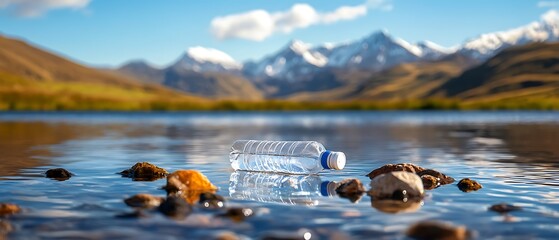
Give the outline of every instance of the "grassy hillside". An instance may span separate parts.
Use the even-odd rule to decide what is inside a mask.
[[[144,83],[115,74],[86,67],[30,45],[24,42],[0,36],[0,110],[62,110],[66,109],[81,110],[93,109],[98,110],[129,110],[169,108],[176,108],[193,105],[198,106],[208,101],[201,98],[189,96],[180,93],[154,84]]]
[[[516,102],[537,101],[552,101],[559,98],[559,43],[550,44],[540,43],[520,47],[516,47],[508,49],[500,53],[486,62],[465,72],[459,76],[448,81],[433,91],[432,95],[438,97],[463,99],[469,102],[479,102],[488,103],[502,101]]]

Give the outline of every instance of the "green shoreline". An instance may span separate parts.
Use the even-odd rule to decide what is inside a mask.
[[[0,101],[0,111],[187,111],[191,110],[198,111],[220,111],[224,110],[243,111],[275,111],[336,110],[559,110],[559,100],[553,99],[517,99],[505,101],[487,102],[467,102],[456,100],[437,99],[423,100],[383,101],[349,101],[327,102],[299,102],[283,100],[248,101],[217,100],[213,101],[168,101],[160,100],[137,102],[102,100],[93,102],[65,101],[61,102],[38,98],[34,101],[24,101],[12,102]]]

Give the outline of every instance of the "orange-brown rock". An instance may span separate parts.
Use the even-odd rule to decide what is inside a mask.
[[[154,208],[159,206],[164,200],[164,198],[160,197],[153,196],[149,194],[138,194],[124,200],[125,204],[131,207],[140,208]]]
[[[123,171],[119,173],[125,177],[129,177],[137,181],[153,181],[164,177],[168,175],[168,172],[164,169],[150,163],[146,162],[137,163],[129,169]]]
[[[454,182],[455,180],[455,179],[444,174],[438,171],[431,169],[426,169],[417,173],[420,176],[429,175],[434,177],[437,178],[439,183],[443,185],[449,184]]]
[[[460,180],[457,185],[460,190],[464,192],[467,192],[476,191],[482,188],[482,185],[476,181],[468,178],[463,178],[465,179]]]
[[[193,204],[199,201],[200,195],[207,192],[213,193],[218,188],[209,181],[207,177],[200,172],[195,170],[178,170],[167,176],[167,184],[165,188],[168,194],[177,194],[183,197],[188,203]]]
[[[439,186],[439,179],[433,176],[429,175],[422,175],[421,178],[424,188],[424,189],[429,190],[431,190]]]
[[[21,211],[21,209],[18,205],[9,203],[0,203],[0,216],[11,215],[17,213]]]
[[[348,198],[351,202],[355,202],[359,201],[366,190],[365,189],[361,181],[357,179],[346,179],[338,183],[338,184],[335,190],[338,195],[343,198]]]
[[[425,170],[425,169],[419,166],[409,163],[402,163],[398,164],[387,164],[370,172],[370,173],[365,176],[368,176],[371,180],[373,179],[377,176],[383,174],[396,171],[404,171],[413,173],[417,173]]]
[[[462,240],[469,239],[471,235],[469,231],[463,226],[454,226],[448,223],[432,221],[427,221],[414,224],[405,232],[407,236],[413,239],[422,239],[445,240]]]

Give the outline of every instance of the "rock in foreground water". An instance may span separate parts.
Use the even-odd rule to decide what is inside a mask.
[[[206,192],[199,195],[199,204],[206,208],[211,208],[215,209],[217,208],[221,208],[224,206],[225,200],[222,196],[212,193],[208,192]]]
[[[432,221],[427,221],[414,224],[406,231],[406,235],[411,238],[415,239],[428,240],[464,240],[470,238],[470,234],[468,230],[463,226],[454,226],[448,223]]]
[[[232,220],[236,222],[238,222],[242,221],[248,217],[252,216],[254,212],[253,211],[252,209],[248,208],[229,208],[225,213],[218,215],[218,216],[230,218]]]
[[[424,175],[420,177],[422,178],[421,179],[425,190],[431,190],[437,188],[439,185],[440,187],[439,179],[433,176],[429,175]]]
[[[192,191],[217,190],[217,187],[212,184],[205,175],[198,171],[194,170],[178,170],[167,176],[167,184],[165,188],[168,192]]]
[[[482,188],[482,185],[476,181],[468,178],[463,178],[465,179],[460,180],[457,185],[460,190],[464,192],[467,192],[476,191]]]
[[[183,219],[187,217],[192,211],[192,206],[185,201],[182,197],[176,196],[168,196],[161,204],[158,209],[160,212],[167,216],[177,219]]]
[[[138,208],[154,208],[159,206],[164,200],[164,198],[160,197],[153,196],[149,194],[138,194],[124,200],[125,204],[131,207]]]
[[[416,173],[426,170],[425,169],[419,166],[409,163],[402,163],[398,164],[387,164],[372,171],[368,174],[365,176],[368,176],[371,180],[380,175],[383,174],[391,172],[399,171],[403,171],[407,172]]]
[[[18,205],[9,203],[0,203],[0,216],[12,215],[21,211],[21,209]]]
[[[418,198],[422,198],[424,193],[423,184],[421,178],[417,174],[408,172],[400,171],[391,172],[377,176],[371,182],[371,189],[369,190],[369,194],[376,199],[382,200],[385,199],[402,200],[407,201],[407,199]]]
[[[132,178],[137,181],[153,181],[164,177],[168,175],[168,172],[164,169],[150,163],[146,162],[139,162],[134,165],[129,169],[125,170],[120,173],[122,176]]]
[[[501,204],[496,204],[489,207],[489,210],[500,213],[507,213],[513,211],[521,210],[522,208],[518,206],[516,206],[504,203],[499,203]]]
[[[455,179],[444,174],[438,171],[431,169],[426,169],[417,173],[420,176],[426,176],[426,175],[435,177],[438,181],[440,184],[444,185],[452,183],[456,180]]]
[[[366,191],[361,181],[357,179],[346,179],[340,182],[339,182],[335,190],[337,194],[341,197],[350,199],[351,202],[356,202],[361,199],[362,195]]]
[[[46,177],[49,178],[55,179],[61,181],[67,180],[71,178],[73,174],[67,170],[63,168],[53,168],[55,169],[50,169],[45,172]]]
[[[3,239],[2,236],[3,235],[10,233],[12,230],[13,232],[13,227],[10,223],[6,221],[0,220],[0,239]]]

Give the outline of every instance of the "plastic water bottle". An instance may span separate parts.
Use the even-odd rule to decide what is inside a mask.
[[[314,141],[269,141],[247,140],[237,140],[232,146],[232,151],[230,154],[230,161],[233,169],[238,170],[255,171],[274,172],[298,174],[316,174],[324,169],[333,169],[340,170],[344,168],[346,161],[345,153],[326,150],[322,144]]]
[[[253,200],[263,202],[273,202],[292,205],[304,205],[313,206],[319,204],[319,198],[326,196],[336,196],[335,189],[337,183],[329,181],[322,181],[318,175],[291,175],[261,172],[237,171],[231,174],[229,190],[230,196],[235,199],[248,200]]]

